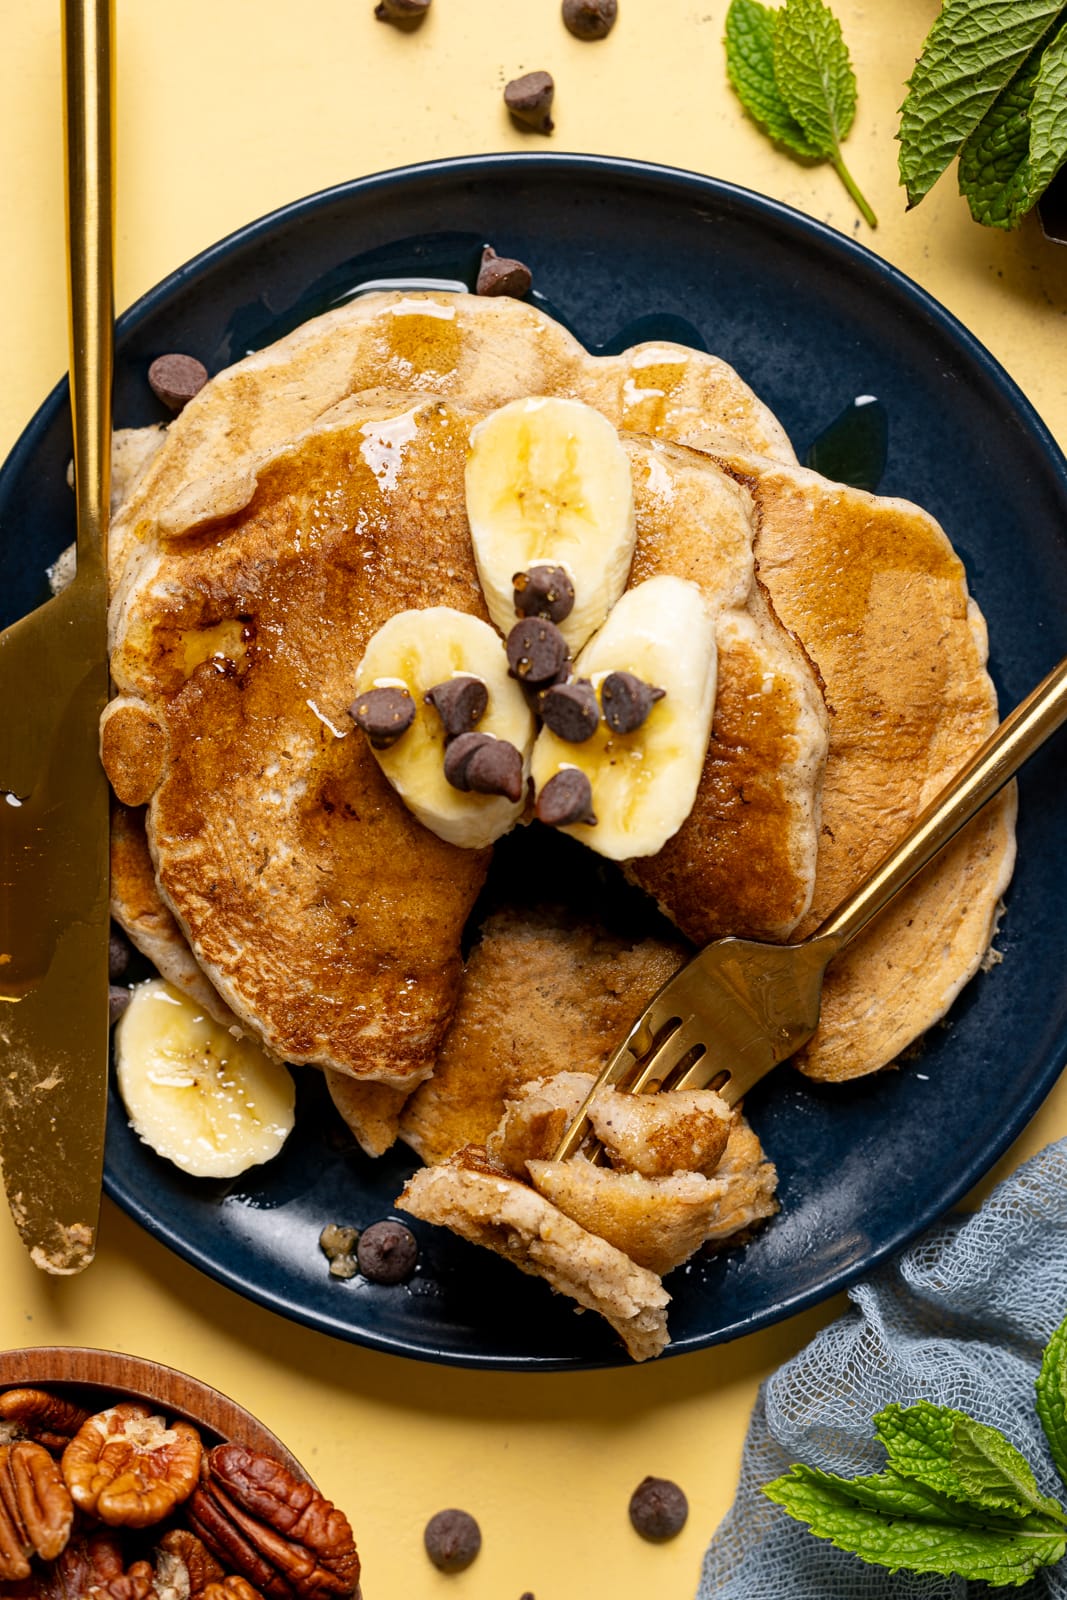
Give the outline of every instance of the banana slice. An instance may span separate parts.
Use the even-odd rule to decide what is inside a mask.
[[[388,620],[370,640],[357,672],[357,698],[375,688],[404,688],[414,703],[414,719],[404,733],[385,748],[372,748],[383,773],[413,813],[426,826],[448,842],[474,849],[486,846],[511,828],[523,813],[535,724],[522,691],[509,674],[504,645],[495,630],[478,618],[445,606],[400,612]],[[509,743],[519,752],[515,776],[520,787],[517,798],[456,787],[445,776],[446,727],[442,712],[425,698],[429,691],[456,678],[479,678],[488,692],[488,702],[471,731]]]
[[[569,399],[534,397],[515,400],[487,416],[473,428],[466,470],[466,503],[478,573],[492,620],[505,636],[516,621],[513,577],[537,566],[563,566],[575,588],[574,609],[557,623],[574,654],[602,622],[625,588],[634,550],[635,528],[631,467],[616,430],[603,415],[586,404]]]
[[[294,1124],[294,1082],[286,1067],[267,1058],[250,1037],[236,1039],[185,996],[160,979],[137,986],[115,1030],[115,1056],[118,1087],[135,1132],[158,1153],[194,1177],[231,1178],[277,1155]]]
[[[595,734],[579,743],[567,742],[546,726],[539,732],[530,766],[540,806],[547,785],[558,773],[584,774],[589,783],[595,823],[577,822],[562,829],[614,861],[655,854],[682,824],[693,805],[704,764],[714,709],[717,661],[714,622],[704,597],[693,583],[670,575],[652,578],[625,593],[575,664],[576,677],[593,682],[603,715]],[[604,717],[633,722],[634,714],[621,719],[607,690],[627,687],[611,681],[611,674],[630,674],[640,688],[663,690],[663,697],[635,694],[643,720],[629,732],[615,732]],[[557,787],[579,787],[577,778]]]

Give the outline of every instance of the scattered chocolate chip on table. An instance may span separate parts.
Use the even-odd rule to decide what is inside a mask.
[[[534,71],[507,82],[504,92],[505,105],[514,119],[522,125],[544,133],[550,133],[554,127],[551,112],[555,87],[553,77],[545,71]]]
[[[647,1475],[634,1491],[629,1504],[630,1520],[635,1530],[642,1538],[655,1542],[666,1541],[676,1536],[685,1525],[688,1515],[688,1501],[680,1487],[674,1481]]]
[[[569,32],[578,39],[589,41],[599,40],[607,36],[617,20],[618,7],[617,0],[562,0],[562,18]]]
[[[427,1554],[433,1565],[442,1572],[459,1572],[471,1565],[481,1549],[481,1532],[477,1522],[468,1512],[451,1508],[436,1513],[427,1524],[424,1533],[424,1542]]]

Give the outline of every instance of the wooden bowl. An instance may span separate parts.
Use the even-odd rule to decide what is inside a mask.
[[[187,1420],[199,1428],[207,1445],[225,1441],[238,1443],[273,1457],[307,1480],[309,1476],[277,1437],[244,1408],[199,1380],[150,1360],[129,1355],[82,1347],[41,1347],[0,1352],[0,1389],[41,1386],[58,1392],[95,1412],[119,1400],[136,1399],[147,1401],[169,1417]]]

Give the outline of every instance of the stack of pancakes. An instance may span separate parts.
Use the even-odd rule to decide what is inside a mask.
[[[355,301],[218,375],[167,430],[126,453],[133,468],[111,535],[113,699],[103,721],[102,754],[118,800],[112,873],[115,916],[166,977],[281,1058],[327,1068],[336,1103],[371,1154],[400,1134],[432,1164],[487,1140],[522,1085],[563,1070],[594,1070],[658,986],[695,946],[725,933],[780,939],[807,932],[855,885],[997,721],[983,625],[945,533],[918,507],[833,484],[798,466],[782,428],[731,369],[710,356],[661,343],[594,359],[557,324],[518,301],[439,294],[378,294]],[[638,526],[631,584],[665,571],[696,582],[716,615],[720,681],[711,743],[692,815],[661,851],[626,868],[683,937],[621,941],[597,926],[593,907],[494,921],[464,968],[461,944],[491,853],[458,849],[423,829],[389,787],[346,714],[366,641],[397,610],[442,604],[485,618],[464,511],[463,474],[470,431],[489,409],[527,394],[559,394],[591,403],[619,427],[631,463]],[[986,954],[1014,854],[1012,793],[997,801],[828,972],[821,1027],[798,1062],[813,1078],[846,1079],[882,1068],[943,1013]]]

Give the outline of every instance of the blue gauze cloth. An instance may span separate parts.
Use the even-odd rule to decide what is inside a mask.
[[[1067,1560],[1044,1570],[1021,1588],[998,1589],[953,1577],[892,1574],[818,1540],[759,1491],[797,1461],[846,1476],[881,1471],[886,1454],[874,1437],[871,1417],[890,1402],[910,1404],[922,1399],[959,1409],[1001,1430],[1031,1464],[1042,1492],[1063,1502],[1067,1496],[1054,1468],[1034,1406],[1034,1385],[1044,1344],[1067,1312],[1067,1138],[1046,1148],[995,1189],[977,1213],[948,1218],[849,1292],[855,1309],[830,1326],[761,1386],[746,1441],[737,1497],[706,1553],[697,1600],[977,1600],[998,1593],[1024,1600],[1067,1600]]]

